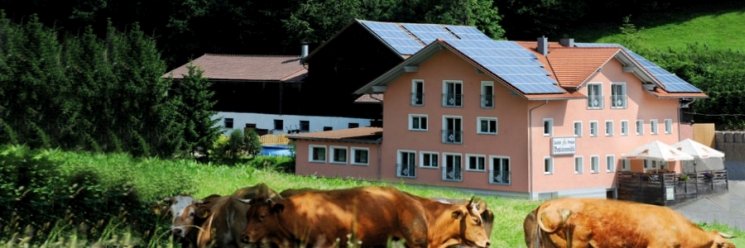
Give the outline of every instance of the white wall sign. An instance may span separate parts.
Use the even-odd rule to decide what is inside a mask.
[[[556,137],[552,138],[552,143],[551,154],[554,155],[568,155],[575,154],[576,152],[576,141],[575,137]]]

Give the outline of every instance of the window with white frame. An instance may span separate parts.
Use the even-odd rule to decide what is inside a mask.
[[[620,135],[623,136],[627,136],[628,134],[628,121],[626,120],[622,120],[621,123],[621,131]]]
[[[463,135],[462,122],[462,118],[458,116],[443,116],[443,121],[442,142],[445,144],[461,144],[462,142]]]
[[[643,125],[644,121],[642,120],[638,120],[637,119],[635,128],[636,130],[636,134],[639,135],[643,135],[643,129],[644,131]]]
[[[443,180],[448,181],[462,181],[462,165],[461,167],[462,156],[459,154],[443,154],[444,161],[443,163],[442,176]]]
[[[599,156],[591,156],[591,172],[594,173],[598,173],[599,171]]]
[[[491,81],[482,81],[481,84],[481,101],[480,103],[482,108],[493,108],[494,106],[494,83]]]
[[[573,132],[575,137],[581,137],[583,132],[582,131],[583,127],[582,126],[582,122],[580,121],[575,121],[573,124]]]
[[[353,165],[368,165],[369,163],[369,148],[353,147],[351,149],[352,158],[351,160]]]
[[[614,108],[626,108],[627,97],[626,94],[626,84],[624,83],[612,83],[611,88],[611,95],[612,93],[611,101],[612,99],[611,107]]]
[[[650,119],[650,134],[654,134],[653,135],[657,134],[658,128],[658,123],[656,119],[652,119],[651,121]]]
[[[478,134],[497,134],[498,128],[498,122],[497,118],[493,117],[478,117],[477,120],[478,125],[477,130],[478,130]]]
[[[490,161],[490,171],[489,182],[493,184],[510,184],[511,180],[510,161],[508,157],[503,157],[491,156]]]
[[[424,84],[423,80],[417,80],[419,79],[412,81],[411,105],[416,106],[422,106],[424,102],[424,91]]]
[[[612,120],[606,120],[605,125],[605,135],[608,136],[612,136],[614,132],[614,124]]]
[[[463,100],[463,89],[461,81],[453,81],[447,80],[443,82],[443,91],[442,106],[447,107],[461,107]]]
[[[439,163],[439,154],[435,152],[420,152],[420,157],[421,155],[420,162],[420,166],[426,168],[437,168]]]
[[[603,107],[602,85],[603,84],[597,83],[591,83],[587,85],[588,89],[588,95],[587,99],[588,103],[588,109],[602,109]]]
[[[552,135],[553,123],[553,119],[549,118],[544,118],[543,121],[543,135],[546,136],[550,136]]]
[[[664,120],[665,130],[665,134],[671,134],[672,132],[672,119],[666,119]]]
[[[545,157],[544,160],[544,174],[552,174],[554,169],[553,166],[553,159],[550,157]]]
[[[596,121],[590,121],[590,130],[589,130],[591,138],[592,137],[596,137],[598,134],[598,122]]]
[[[409,130],[416,131],[426,131],[428,128],[428,117],[427,115],[417,114],[409,114]]]
[[[310,152],[309,155],[309,161],[312,162],[326,162],[326,148],[325,146],[311,145],[309,147]]]
[[[397,173],[396,173],[398,177],[403,177],[414,178],[416,175],[416,162],[415,164],[416,153],[413,151],[403,151],[399,150],[397,158]]]
[[[614,155],[606,155],[606,172],[610,173],[615,172],[615,168],[616,160]]]
[[[574,173],[577,174],[582,174],[584,165],[583,166],[584,160],[583,162],[583,157],[579,156],[578,156],[574,158]]]
[[[625,158],[621,160],[622,164],[622,170],[625,171],[629,171],[630,169],[630,160],[626,158]]]
[[[331,159],[331,163],[347,163],[347,156],[348,156],[346,147],[331,146],[330,149],[331,153],[330,155]]]
[[[467,154],[467,161],[466,159],[467,164],[466,166],[467,170],[472,171],[485,171],[485,166],[486,158],[484,155],[472,154]]]

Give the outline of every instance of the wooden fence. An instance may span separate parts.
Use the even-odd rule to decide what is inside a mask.
[[[701,195],[728,191],[728,185],[727,174],[726,170],[700,172],[693,174],[657,173],[617,172],[618,199],[666,206],[682,202],[688,199],[695,198]]]

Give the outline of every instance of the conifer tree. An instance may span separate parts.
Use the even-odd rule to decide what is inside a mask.
[[[182,120],[181,123],[184,127],[184,138],[186,143],[185,150],[189,151],[192,155],[207,156],[209,159],[208,149],[218,137],[220,133],[220,128],[216,125],[218,119],[212,119],[215,114],[213,107],[215,103],[213,99],[214,92],[210,90],[210,84],[208,80],[202,76],[202,70],[191,64],[187,65],[188,73],[184,75],[182,79],[176,82],[173,87],[174,95],[180,98],[181,102],[179,109],[180,116]]]

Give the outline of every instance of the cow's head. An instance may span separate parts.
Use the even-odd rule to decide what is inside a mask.
[[[179,238],[186,238],[193,230],[198,229],[202,222],[208,217],[209,217],[210,209],[215,200],[221,196],[218,195],[211,195],[199,201],[194,201],[193,197],[187,196],[186,197],[180,196],[174,197],[169,211],[173,213],[173,217],[171,227],[171,231],[173,235]]]
[[[734,238],[734,236],[727,234],[719,232],[715,230],[711,232],[713,237],[713,241],[712,248],[733,248],[737,247],[728,239]]]
[[[483,219],[482,214],[486,208],[486,204],[482,201],[478,203],[474,203],[474,197],[469,202],[464,205],[456,205],[459,206],[450,212],[453,219],[458,222],[460,237],[462,241],[465,245],[479,247],[487,247],[490,245],[489,238],[489,233],[486,232]]]
[[[284,209],[284,204],[271,199],[254,199],[243,201],[246,203],[251,204],[246,214],[247,222],[246,228],[241,242],[254,244],[264,242],[272,231],[270,229],[278,225],[276,215],[279,215]]]

